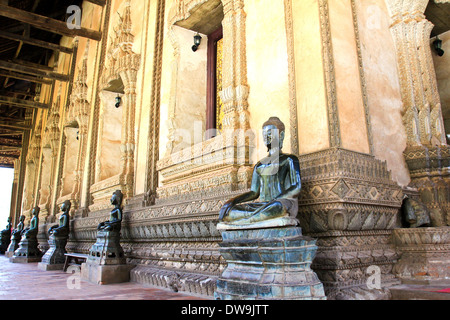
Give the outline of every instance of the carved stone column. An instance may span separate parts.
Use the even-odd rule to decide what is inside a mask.
[[[450,162],[450,150],[446,143],[441,106],[436,80],[436,76],[431,54],[430,43],[430,33],[434,25],[423,16],[429,0],[410,1],[404,0],[387,0],[392,20],[391,31],[396,45],[402,97],[404,108],[403,120],[408,140],[404,156],[411,174],[411,186],[418,188],[422,200],[432,212],[432,226],[444,226],[450,224],[450,173],[448,169]]]
[[[136,99],[136,80],[137,68],[131,68],[121,72],[120,74],[124,84],[124,88],[123,105],[124,109],[123,114],[122,139],[121,150],[121,166],[122,170],[121,177],[121,181],[123,188],[123,193],[127,199],[128,198],[132,197],[134,192],[134,163],[135,141],[135,121]],[[139,59],[139,55],[130,55],[122,58],[126,60],[134,60]],[[138,66],[140,61],[126,61],[126,64],[130,66]]]
[[[131,198],[134,194],[135,119],[136,101],[136,91],[137,73],[140,67],[140,63],[141,55],[133,52],[134,35],[132,34],[131,5],[130,1],[126,1],[123,13],[119,15],[119,17],[113,29],[114,31],[110,40],[110,46],[106,55],[105,67],[102,71],[101,78],[101,92],[114,92],[121,96],[122,101],[120,107],[122,111],[120,158],[120,168],[117,169],[116,175],[104,178],[101,177],[101,161],[100,163],[102,144],[97,140],[96,147],[96,151],[97,155],[95,173],[96,183],[91,186],[90,191],[92,194],[94,204],[90,206],[90,211],[101,209],[108,205],[107,197],[110,193],[110,190],[118,189],[122,190],[125,199]],[[98,134],[101,134],[104,118],[98,125]]]
[[[299,212],[297,217],[305,235],[318,239],[318,249],[316,257],[311,267],[317,274],[324,286],[327,300],[389,299],[390,294],[388,287],[398,283],[393,271],[397,256],[391,238],[392,230],[398,226],[399,211],[402,199],[402,189],[391,177],[387,164],[375,157],[373,149],[372,123],[367,98],[367,85],[363,60],[362,44],[358,29],[366,27],[361,24],[356,0],[329,1],[320,0],[314,3],[316,7],[298,1],[286,2],[286,19],[296,26],[303,18],[304,10],[318,15],[316,34],[311,35],[321,38],[320,46],[313,47],[323,61],[310,60],[322,66],[323,70],[314,76],[323,78],[323,87],[317,85],[323,92],[325,106],[322,112],[316,112],[327,124],[324,128],[321,147],[305,149],[299,144],[299,156],[302,185],[302,191],[299,197]],[[305,66],[299,47],[291,50],[295,58],[290,61],[293,78],[299,74],[295,66]],[[294,46],[304,33],[292,27],[288,34],[290,46]],[[310,121],[307,112],[298,107],[298,128]],[[374,287],[368,285],[373,269],[376,273],[381,285]],[[311,32],[312,28],[307,28],[303,32]],[[300,86],[291,90],[301,91]],[[298,92],[293,91],[292,96],[297,96]],[[317,128],[312,128],[318,134]]]
[[[244,10],[244,0],[222,0],[224,11],[224,18],[222,23],[224,36],[223,75],[223,90],[220,94],[224,105],[224,110],[223,129],[241,129],[246,130],[250,128],[249,124],[248,101],[249,87],[247,83],[246,49],[245,36],[245,28],[246,14]]]

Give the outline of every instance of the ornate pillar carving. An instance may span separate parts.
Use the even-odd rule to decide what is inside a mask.
[[[101,119],[97,125],[98,135],[96,146],[96,155],[95,176],[96,183],[91,186],[90,190],[93,195],[94,200],[94,204],[90,206],[90,210],[97,210],[109,206],[109,199],[111,192],[120,188],[124,195],[124,199],[128,199],[134,195],[135,120],[136,98],[136,91],[137,73],[139,69],[141,56],[133,51],[134,35],[132,34],[131,5],[130,1],[126,1],[123,13],[119,15],[117,22],[113,30],[113,35],[110,39],[108,52],[106,54],[105,67],[101,73],[100,95],[107,91],[115,92],[121,95],[121,103],[120,108],[122,109],[120,157],[120,169],[114,177],[101,178],[101,135],[103,123],[105,119]]]
[[[60,115],[59,115],[61,103],[61,84],[60,84],[57,95],[56,100],[48,114],[44,136],[44,140],[43,144],[44,148],[47,148],[51,151],[43,153],[43,157],[42,166],[44,166],[45,157],[51,158],[47,164],[50,163],[48,171],[49,176],[45,183],[41,179],[40,187],[41,193],[43,188],[48,188],[48,194],[44,202],[40,201],[41,215],[44,219],[50,216],[50,220],[54,220],[51,209],[52,205],[53,183],[55,179],[55,176],[59,146],[60,130],[59,126],[60,120]]]
[[[422,199],[432,212],[432,226],[450,225],[450,173],[448,169],[450,161],[450,151],[446,141],[440,99],[437,87],[436,76],[430,49],[430,35],[433,25],[424,15],[429,0],[412,1],[408,0],[387,0],[392,20],[391,30],[396,46],[402,98],[404,106],[404,113],[403,117],[407,138],[407,146],[404,152],[405,159],[411,174],[411,185],[419,190]]]
[[[31,219],[31,211],[38,201],[37,196],[36,189],[38,176],[37,174],[40,155],[41,147],[41,134],[40,130],[42,126],[39,122],[33,132],[33,137],[31,138],[26,157],[26,172],[24,184],[24,191],[22,207],[22,214],[26,215],[26,223]]]
[[[318,15],[318,34],[321,40],[321,49],[322,57],[326,120],[328,124],[328,148],[299,155],[302,182],[298,218],[304,234],[318,239],[317,244],[319,248],[312,266],[324,286],[327,298],[331,300],[374,299],[388,299],[390,294],[388,288],[399,283],[392,271],[397,257],[395,247],[391,241],[392,230],[399,226],[399,211],[403,196],[401,187],[392,179],[386,163],[375,158],[372,152],[371,120],[366,97],[366,87],[359,30],[365,26],[360,23],[359,11],[354,0],[331,1],[319,0],[314,3],[314,10]],[[297,4],[293,1],[285,7],[286,19],[293,19],[294,23],[302,17],[300,13],[308,4]],[[379,272],[381,282],[378,288],[370,288],[368,284],[370,266]],[[358,122],[358,134],[361,139],[356,144],[351,137],[356,133],[349,129]],[[304,112],[297,113],[299,123],[309,121]],[[302,32],[294,30],[287,35],[295,39]],[[294,58],[303,54],[297,50],[294,54]],[[296,9],[291,12],[290,5],[296,4]],[[349,121],[349,114],[356,116]],[[349,81],[350,74],[354,81]],[[306,28],[303,32],[310,32]]]
[[[77,77],[73,84],[73,90],[70,96],[69,104],[64,123],[66,139],[66,143],[69,136],[71,136],[69,128],[75,128],[77,131],[76,138],[79,145],[77,155],[76,153],[75,167],[73,172],[74,176],[70,193],[67,195],[62,194],[64,187],[62,188],[60,196],[57,202],[58,207],[66,200],[70,200],[72,204],[71,211],[73,214],[79,207],[81,195],[81,188],[84,164],[87,148],[87,143],[90,107],[90,103],[87,98],[88,94],[87,77],[87,65],[89,46],[89,42],[88,40],[86,47],[81,66],[78,71]],[[70,159],[65,158],[63,162],[67,163]],[[67,183],[63,177],[61,184]],[[63,175],[67,174],[65,167]],[[65,153],[67,154],[67,149]]]
[[[224,105],[224,110],[223,129],[241,129],[246,130],[250,128],[249,121],[248,103],[249,87],[247,81],[246,50],[245,24],[246,18],[246,14],[244,10],[244,0],[223,0],[224,18],[222,23],[224,36],[223,71],[223,89],[220,94]]]

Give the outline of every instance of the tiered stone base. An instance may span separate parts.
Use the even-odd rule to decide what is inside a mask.
[[[42,257],[42,252],[38,248],[38,242],[36,238],[28,239],[24,236],[20,242],[18,249],[14,253],[14,255],[10,258],[10,262],[15,263],[25,263],[40,262]]]
[[[96,243],[92,246],[89,253],[88,262],[92,262],[101,265],[111,265],[126,264],[126,260],[123,249],[120,244],[120,232],[112,231],[101,231],[98,231]]]
[[[216,286],[217,276],[214,275],[193,273],[185,272],[177,270],[170,270],[144,265],[138,265],[130,272],[130,281],[142,284],[166,288],[175,292],[184,292],[204,297],[213,297]]]
[[[217,281],[217,288],[215,294],[216,299],[224,300],[263,299],[267,300],[296,299],[308,299],[321,300],[326,299],[323,286],[314,271],[309,269],[317,249],[316,240],[302,235],[300,227],[282,227],[275,228],[248,230],[231,230],[222,232],[223,241],[220,245],[220,253],[228,264],[224,271]]]
[[[13,238],[10,243],[5,253],[5,256],[9,258],[11,258],[14,254],[15,250],[17,250],[19,246],[20,240],[21,239],[17,239]]]
[[[117,265],[99,265],[91,261],[81,264],[81,278],[95,284],[104,285],[116,283],[129,282],[130,280],[130,270],[135,267],[132,265],[125,264]]]
[[[120,233],[115,231],[102,231],[98,231],[96,243],[91,247],[87,261],[81,265],[81,278],[92,283],[103,285],[115,283],[128,282],[130,279],[130,270],[135,266],[126,264],[126,260],[123,249],[120,244]]]
[[[319,248],[312,267],[323,284],[328,300],[385,300],[390,299],[389,287],[401,284],[392,271],[397,258],[396,249],[391,240],[393,230],[361,230],[359,231],[331,231],[320,233],[308,234],[318,239],[317,243]],[[379,285],[371,283],[375,280],[379,281]]]
[[[11,235],[5,234],[6,235],[2,235],[0,241],[0,253],[3,254],[6,252],[11,241]]]
[[[48,242],[50,247],[42,258],[42,262],[38,264],[38,268],[43,271],[56,270],[62,270],[64,266],[65,261],[65,257],[64,255],[66,252],[65,248],[67,243],[67,236],[61,237],[55,237],[54,235],[50,235]]]
[[[394,230],[394,239],[401,256],[394,268],[395,273],[401,279],[403,283],[430,284],[446,284],[450,285],[450,227],[444,227],[417,228],[399,229]]]

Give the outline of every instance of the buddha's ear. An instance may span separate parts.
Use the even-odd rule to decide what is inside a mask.
[[[285,131],[281,131],[280,134],[280,139],[283,139],[284,140],[285,135]]]

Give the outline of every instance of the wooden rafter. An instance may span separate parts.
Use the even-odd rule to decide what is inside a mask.
[[[4,104],[16,106],[20,107],[31,108],[49,109],[49,105],[43,103],[20,99],[4,96],[0,96],[0,104]]]
[[[69,76],[65,74],[58,73],[50,71],[45,71],[45,69],[37,69],[36,67],[32,67],[19,64],[11,62],[0,60],[0,69],[2,69],[15,72],[19,72],[37,76],[46,78],[54,80],[66,82],[69,81]]]
[[[51,85],[52,83],[52,81],[32,76],[30,76],[13,72],[0,70],[0,76],[8,78],[10,78],[27,81],[31,82],[36,83]]]
[[[0,4],[0,15],[5,17],[23,22],[31,25],[37,28],[65,36],[74,37],[78,36],[86,38],[97,41],[101,41],[101,32],[99,31],[89,29],[82,27],[79,29],[69,29],[65,22],[53,19],[40,15],[23,10],[12,7],[2,4]]]
[[[58,51],[66,53],[71,54],[73,53],[73,49],[68,47],[63,46],[40,40],[34,39],[24,36],[7,32],[0,30],[0,37],[3,38],[10,40],[22,42],[26,44],[52,50],[54,51]]]
[[[4,122],[0,122],[0,128],[9,128],[19,130],[30,130],[32,129],[31,126],[20,125],[12,123]]]

